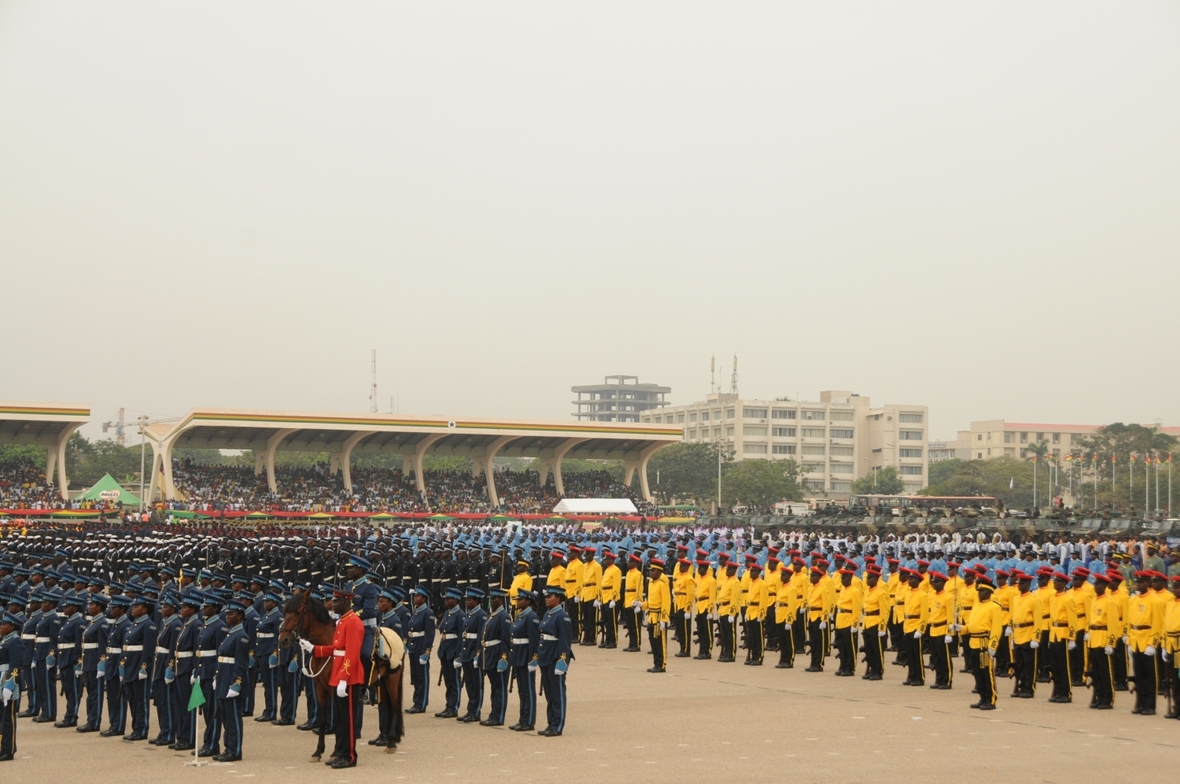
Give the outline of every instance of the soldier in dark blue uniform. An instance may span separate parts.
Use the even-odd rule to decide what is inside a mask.
[[[385,628],[394,631],[404,643],[407,634],[400,615],[395,611],[394,606],[396,602],[394,591],[401,591],[401,588],[386,588],[381,590],[377,600],[378,622],[379,628]],[[389,709],[384,702],[379,702],[378,706],[379,726],[379,734],[367,743],[374,746],[388,746],[388,736],[387,729],[390,725],[391,717],[389,713]]]
[[[219,717],[224,727],[225,753],[214,756],[214,761],[223,762],[239,761],[242,757],[242,742],[243,722],[242,691],[245,687],[249,665],[249,641],[243,624],[248,605],[235,598],[229,602],[226,608],[226,621],[228,629],[217,651],[217,665],[215,687]]]
[[[459,608],[459,602],[464,596],[457,587],[446,588],[444,599],[444,613],[439,622],[440,641],[438,647],[438,656],[445,688],[445,705],[444,710],[435,714],[436,718],[457,718],[461,695],[460,675],[463,634],[466,616]]]
[[[179,704],[176,682],[175,656],[174,649],[180,634],[182,620],[177,613],[180,602],[179,594],[168,592],[162,596],[160,603],[160,625],[158,630],[152,672],[152,699],[156,707],[158,735],[149,741],[152,745],[169,746],[174,745],[180,712],[184,709]]]
[[[178,610],[180,621],[173,650],[171,666],[174,672],[176,691],[175,699],[177,707],[174,741],[168,748],[178,751],[191,751],[195,748],[197,723],[193,712],[188,709],[197,672],[200,636],[203,626],[200,611],[204,595],[194,589],[182,596]]]
[[[538,594],[521,588],[517,595],[517,614],[511,629],[511,650],[509,661],[520,702],[520,710],[518,722],[508,728],[515,731],[532,731],[535,725],[537,700],[535,672],[538,668],[537,659],[540,638],[539,633],[540,616],[533,610]]]
[[[465,723],[479,722],[481,718],[483,699],[482,645],[483,631],[488,617],[481,605],[486,593],[481,588],[468,588],[465,595],[466,609],[461,653],[459,658],[464,686],[467,694],[467,708],[465,714],[456,720]]]
[[[294,726],[298,704],[298,697],[301,692],[302,674],[299,667],[299,646],[292,645],[286,648],[278,648],[278,666],[275,674],[278,682],[279,702],[278,717],[274,723],[279,726]],[[301,583],[294,583],[292,590],[297,595],[307,588]]]
[[[20,674],[28,665],[29,661],[24,644],[20,638],[20,619],[12,612],[4,612],[0,617],[0,762],[13,760],[17,750],[16,739],[16,721],[20,695]]]
[[[25,649],[26,666],[20,669],[19,673],[21,692],[27,696],[27,705],[24,711],[18,714],[18,718],[32,718],[38,713],[33,662],[37,626],[42,615],[41,589],[29,589],[30,582],[25,582],[22,586],[24,593],[18,592],[17,596],[22,598],[25,607],[25,611],[20,631],[20,640]]]
[[[62,600],[63,616],[57,640],[57,667],[66,703],[64,717],[53,726],[60,728],[77,727],[82,680],[81,658],[85,619],[79,611],[82,600],[72,592],[64,595]]]
[[[283,620],[282,615],[278,608],[282,600],[282,596],[272,590],[264,592],[261,605],[262,613],[255,630],[254,656],[263,688],[264,706],[262,713],[255,718],[255,722],[272,722],[276,720],[277,712],[277,689],[279,658],[278,653],[278,632]]]
[[[542,686],[547,702],[547,726],[537,734],[547,737],[560,736],[563,732],[566,719],[566,688],[565,677],[569,664],[573,660],[572,643],[574,636],[571,622],[562,605],[565,595],[564,589],[558,586],[546,586],[546,612],[541,620],[539,628],[540,639],[537,660],[541,674]]]
[[[197,679],[205,700],[202,710],[205,726],[202,745],[198,752],[199,757],[213,757],[220,754],[222,727],[218,716],[215,684],[218,651],[228,631],[225,620],[221,617],[222,599],[211,589],[205,592],[202,607],[204,623],[199,639]]]
[[[33,662],[35,694],[37,698],[39,714],[32,720],[36,723],[56,722],[57,708],[57,687],[56,648],[62,620],[57,611],[59,595],[44,589],[41,593],[42,602],[41,606],[42,612],[36,627]]]
[[[244,717],[252,716],[254,712],[255,688],[259,672],[258,665],[258,659],[255,652],[257,626],[262,617],[255,610],[253,606],[253,595],[245,591],[239,590],[235,592],[235,597],[244,607],[243,627],[246,634],[249,653],[249,664],[241,702]]]
[[[140,596],[133,600],[130,610],[131,622],[123,641],[123,654],[120,666],[124,700],[130,710],[132,726],[130,734],[123,736],[126,741],[147,740],[150,718],[150,687],[157,635],[157,627],[153,621],[154,603],[149,596]]]
[[[505,722],[509,681],[509,659],[511,643],[512,623],[505,606],[508,591],[497,585],[490,590],[490,600],[491,612],[484,625],[482,636],[481,667],[489,681],[490,697],[490,713],[488,718],[480,723],[484,726],[502,726]]]
[[[350,555],[347,574],[352,586],[352,609],[363,624],[364,635],[361,650],[361,660],[363,664],[366,687],[370,684],[373,649],[378,621],[377,598],[381,589],[369,580],[367,575],[371,565],[370,561],[358,555]],[[363,710],[359,716],[355,725],[355,732],[359,738],[363,723]],[[370,688],[369,701],[373,701],[373,694]]]
[[[434,643],[436,628],[435,619],[430,606],[430,592],[425,586],[418,586],[414,591],[412,600],[414,608],[407,626],[407,655],[410,665],[411,684],[413,688],[413,704],[405,713],[424,713],[428,704],[430,679],[429,663]]]
[[[121,593],[111,597],[109,615],[112,621],[109,625],[106,651],[99,664],[98,675],[103,684],[108,710],[108,729],[100,733],[102,737],[122,736],[125,730],[126,704],[123,695],[120,673],[120,663],[123,653],[122,647],[125,635],[130,626],[130,620],[126,614],[131,602],[130,598]]]
[[[105,680],[99,675],[99,662],[106,654],[109,632],[109,623],[105,614],[108,601],[106,595],[90,593],[86,598],[88,602],[87,611],[91,617],[82,634],[81,659],[83,690],[86,696],[86,723],[76,729],[81,733],[95,732],[101,729]]]

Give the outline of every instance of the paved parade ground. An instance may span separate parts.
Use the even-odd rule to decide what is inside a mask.
[[[671,658],[667,675],[648,674],[649,655],[576,647],[577,662],[570,669],[568,723],[564,736],[550,739],[432,717],[441,708],[442,690],[432,685],[430,713],[407,717],[407,737],[395,755],[358,743],[359,763],[355,769],[338,771],[307,763],[315,744],[312,734],[246,720],[243,761],[186,768],[190,755],[20,720],[17,759],[0,767],[4,781],[123,782],[130,778],[162,784],[248,779],[259,782],[439,782],[456,781],[567,782],[709,780],[892,782],[937,776],[939,781],[1015,781],[1118,780],[1173,775],[1180,756],[1180,721],[1163,719],[1163,697],[1154,718],[1130,715],[1133,697],[1120,692],[1114,711],[1090,711],[1088,690],[1075,692],[1073,705],[1051,705],[1042,693],[1034,700],[1006,699],[1012,681],[1000,680],[998,710],[985,714],[967,707],[974,700],[968,676],[957,674],[953,691],[902,687],[903,668],[888,666],[883,683],[833,676],[834,665],[818,673]],[[376,709],[367,707],[365,741],[376,732]],[[511,695],[508,719],[514,723],[517,702]]]

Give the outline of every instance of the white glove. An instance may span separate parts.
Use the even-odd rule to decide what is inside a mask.
[[[878,634],[879,637],[883,638],[887,636],[887,631],[879,631]]]
[[[1161,654],[1164,661],[1167,662],[1171,660],[1171,654],[1170,654],[1166,651],[1162,651]]]
[[[820,622],[819,620],[819,629],[826,629],[827,625],[826,621],[821,620]]]
[[[1149,657],[1153,657],[1156,651],[1155,647],[1149,644],[1144,650],[1144,654]]]
[[[1106,646],[1104,649],[1104,653],[1108,655],[1112,655],[1114,652],[1114,648],[1110,646]]]
[[[1074,640],[1070,640],[1067,645],[1067,650],[1072,650],[1076,648],[1076,643]]]
[[[348,688],[347,683],[341,680],[336,687],[336,693],[337,697],[342,698],[346,697]]]
[[[189,681],[190,685],[195,685],[196,681],[196,674],[195,672],[190,675]]]
[[[1010,627],[1005,627],[1004,634],[1004,636],[1009,637],[1012,635],[1012,627],[1008,626]]]
[[[609,602],[609,607],[613,610],[616,606],[616,602],[617,601],[613,600]]]
[[[1084,641],[1087,642],[1090,640],[1090,634],[1089,632],[1085,632],[1083,638]]]
[[[632,604],[632,609],[636,612],[640,612],[641,610],[641,602],[637,601]]]
[[[1039,648],[1039,642],[1035,640],[1034,640],[1030,642],[1030,648],[1035,650]]]
[[[948,634],[944,636],[944,643],[949,644],[953,641],[953,636]]]
[[[914,639],[919,639],[919,641],[922,637],[922,633],[919,631],[915,631],[912,635]]]
[[[314,649],[314,645],[309,641],[305,639],[301,638],[298,641],[300,648],[309,653],[312,653]]]
[[[576,596],[575,596],[573,600],[575,604],[580,604],[581,602],[580,597]]]
[[[719,614],[715,612],[708,614],[708,618],[716,622],[719,618]]]
[[[661,630],[666,630],[668,627],[668,622],[666,621],[660,621],[659,625]]]
[[[461,669],[462,665],[462,663],[459,659],[455,659],[457,660],[454,660],[453,665],[455,669]]]
[[[1130,644],[1129,643],[1129,637],[1125,635],[1121,638],[1121,639],[1124,645]]]
[[[595,608],[599,608],[603,605],[602,604],[600,600],[595,600],[593,604]]]
[[[232,687],[227,690],[226,699],[232,699],[238,697],[240,693],[236,687]]]
[[[0,704],[6,707],[11,699],[11,692],[7,691],[2,691],[0,694]]]

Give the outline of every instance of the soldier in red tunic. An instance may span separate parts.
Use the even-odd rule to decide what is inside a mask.
[[[329,684],[335,691],[336,740],[331,768],[354,768],[357,760],[355,740],[358,715],[364,706],[360,693],[365,681],[361,650],[364,634],[363,622],[352,610],[352,592],[350,588],[339,587],[333,589],[332,611],[340,616],[337,622],[332,646],[314,646],[302,639],[299,644],[318,658],[332,657],[332,669]]]

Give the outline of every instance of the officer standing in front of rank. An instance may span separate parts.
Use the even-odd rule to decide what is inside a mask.
[[[82,601],[74,592],[64,594],[62,602],[63,616],[57,642],[57,666],[63,694],[66,700],[65,716],[53,725],[58,728],[77,727],[82,680],[80,659],[85,620],[79,611]]]
[[[146,740],[148,736],[150,687],[157,636],[157,628],[152,619],[154,607],[150,597],[140,596],[131,602],[131,622],[123,641],[123,654],[119,665],[124,699],[130,710],[132,726],[131,734],[124,736],[124,740],[133,741]]]
[[[57,611],[59,595],[44,590],[41,595],[41,607],[42,613],[36,627],[33,663],[39,715],[32,720],[36,723],[51,722],[56,721],[57,707],[57,688],[56,649],[62,621]]]
[[[566,685],[565,678],[569,664],[574,658],[572,647],[574,636],[571,622],[562,605],[565,595],[564,590],[559,586],[549,585],[546,589],[546,612],[539,625],[539,643],[537,660],[541,674],[542,687],[547,701],[547,727],[537,733],[545,737],[553,737],[562,735],[566,721]]]
[[[255,718],[255,722],[274,722],[277,715],[278,631],[283,619],[278,609],[282,597],[272,589],[263,593],[261,616],[255,630],[255,639],[254,654],[263,689],[264,706],[261,715]]]
[[[533,608],[538,596],[530,590],[518,589],[516,600],[517,614],[511,628],[511,652],[509,660],[520,703],[519,721],[508,728],[515,731],[532,731],[535,725],[537,702],[536,681],[534,673],[539,666],[537,662],[540,638],[539,633],[540,618]]]
[[[107,597],[100,593],[89,594],[87,610],[91,618],[82,635],[81,662],[83,684],[86,697],[86,723],[77,728],[77,732],[84,733],[95,732],[101,730],[104,692],[104,680],[98,672],[98,664],[106,652],[109,629],[109,623],[105,614],[108,601]]]
[[[196,740],[196,722],[192,711],[188,710],[197,670],[200,635],[203,625],[200,613],[203,597],[199,591],[192,590],[182,596],[179,610],[180,626],[173,649],[172,667],[174,672],[176,691],[175,697],[177,708],[174,741],[168,748],[179,751],[190,751],[194,749]]]
[[[174,648],[181,629],[181,617],[175,613],[180,602],[179,595],[169,591],[160,598],[160,620],[153,666],[151,692],[156,708],[158,731],[157,736],[149,741],[150,745],[170,746],[175,742],[179,712],[175,679]]]
[[[130,620],[126,613],[132,599],[121,593],[111,597],[109,613],[113,621],[109,626],[107,646],[99,664],[99,678],[103,683],[108,710],[108,729],[99,733],[103,737],[122,736],[125,730],[126,716],[126,703],[123,695],[120,662],[123,652],[123,642],[130,625]]]
[[[444,596],[445,611],[439,623],[440,639],[438,649],[438,654],[441,670],[440,675],[445,685],[445,709],[435,714],[435,718],[457,718],[461,696],[460,677],[462,642],[465,615],[460,610],[458,604],[463,597],[462,592],[456,587],[446,588]]]
[[[478,588],[468,588],[466,592],[466,615],[464,621],[461,653],[457,661],[461,665],[462,677],[468,700],[465,714],[456,720],[465,723],[479,722],[481,718],[483,699],[482,647],[481,643],[487,616],[480,603],[484,597],[484,592]]]

